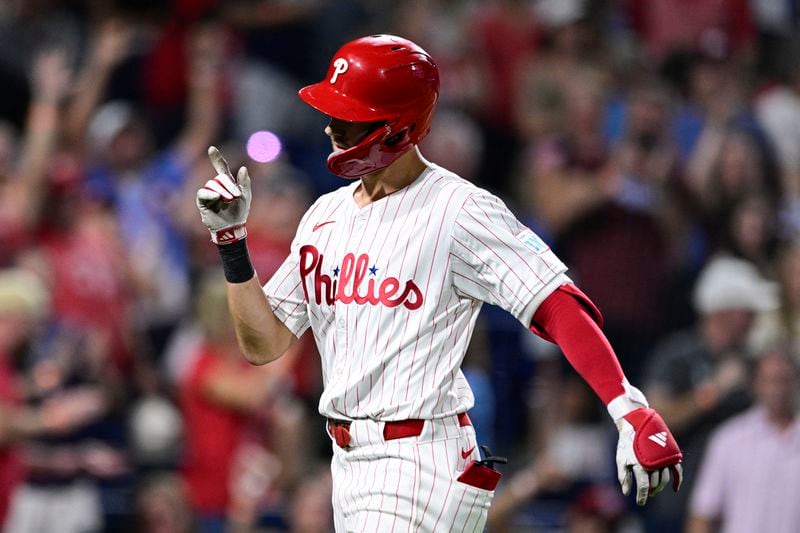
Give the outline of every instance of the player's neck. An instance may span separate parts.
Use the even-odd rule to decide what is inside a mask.
[[[427,163],[421,155],[415,146],[413,149],[404,154],[389,166],[375,173],[362,176],[359,184],[353,195],[355,201],[359,207],[363,207],[384,197],[406,187],[415,181],[427,167]]]

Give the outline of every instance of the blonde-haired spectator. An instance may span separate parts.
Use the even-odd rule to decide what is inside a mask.
[[[85,430],[106,415],[111,405],[111,395],[106,391],[108,383],[97,369],[88,364],[86,355],[73,352],[81,342],[63,331],[44,356],[23,350],[29,370],[25,375],[10,366],[9,356],[39,338],[49,319],[51,294],[45,284],[37,275],[19,268],[0,271],[0,525],[9,506],[4,532],[12,533],[33,531],[74,533],[99,530],[102,526],[99,492],[92,478],[118,474],[125,469],[122,456],[102,441],[88,439]]]
[[[23,408],[21,402],[20,377],[15,370],[10,359],[11,355],[29,336],[32,329],[38,326],[40,320],[46,316],[49,303],[49,295],[43,283],[34,274],[20,270],[9,269],[0,272],[0,527],[4,523],[11,495],[19,482],[23,479],[22,463],[19,449],[16,445],[20,439],[43,427],[43,420],[39,413]]]

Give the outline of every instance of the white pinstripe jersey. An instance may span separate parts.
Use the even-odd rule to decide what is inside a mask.
[[[360,208],[352,197],[359,181],[320,197],[302,218],[288,258],[263,288],[275,315],[298,337],[311,326],[321,356],[324,388],[318,411],[327,418],[393,420],[438,418],[469,410],[475,399],[460,369],[482,302],[498,305],[511,313],[527,328],[538,305],[558,286],[569,281],[564,264],[532,231],[521,224],[498,198],[436,165],[430,165],[411,185]]]

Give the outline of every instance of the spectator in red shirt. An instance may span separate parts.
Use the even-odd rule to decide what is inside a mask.
[[[41,237],[42,260],[53,288],[53,306],[54,318],[68,327],[93,330],[109,345],[110,355],[117,370],[127,374],[132,366],[133,320],[131,309],[131,282],[116,222],[109,210],[102,205],[72,192],[53,201],[62,216]]]
[[[511,163],[517,157],[520,146],[520,139],[515,127],[514,112],[514,95],[519,69],[539,54],[541,34],[535,15],[528,2],[517,0],[497,0],[483,4],[476,11],[471,24],[470,40],[474,43],[473,60],[479,63],[485,85],[482,89],[483,100],[480,106],[480,121],[486,145],[482,164],[477,179],[478,183],[485,183],[498,192],[505,192],[510,185],[509,179],[512,169]]]
[[[198,517],[201,532],[222,532],[227,525],[252,522],[257,518],[259,505],[269,490],[292,478],[301,456],[298,433],[301,421],[296,417],[288,422],[282,417],[297,410],[287,406],[288,366],[251,367],[239,353],[233,328],[227,310],[224,284],[208,280],[202,284],[198,298],[198,319],[207,336],[194,363],[179,385],[180,401],[185,419],[185,452],[183,473],[188,487],[190,501]],[[275,427],[270,438],[266,438],[265,426]],[[267,405],[274,408],[276,412],[264,411]],[[274,453],[266,450],[267,440]]]

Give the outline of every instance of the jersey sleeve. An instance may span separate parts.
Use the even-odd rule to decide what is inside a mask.
[[[567,268],[535,233],[518,221],[501,200],[485,191],[473,194],[466,200],[454,223],[450,252],[450,268],[455,289],[459,294],[501,307],[517,318],[525,327],[529,327],[535,311],[544,299],[561,285],[571,281],[565,274]]]
[[[263,287],[268,302],[274,314],[298,339],[310,326],[308,312],[299,267],[299,253],[308,215],[312,211],[313,207],[305,215],[299,225],[297,233],[291,245],[290,253],[275,273]]]

